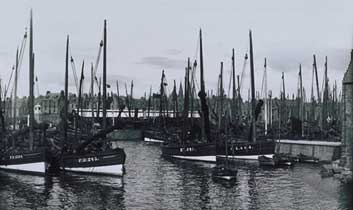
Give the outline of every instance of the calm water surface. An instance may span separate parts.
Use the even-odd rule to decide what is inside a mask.
[[[0,209],[114,209],[152,210],[157,209],[253,209],[294,209],[298,210],[323,209],[327,210],[342,209],[352,209],[350,201],[352,194],[352,186],[344,185],[331,178],[321,178],[319,174],[320,167],[311,165],[297,165],[291,169],[277,169],[273,170],[260,168],[253,166],[240,166],[238,173],[238,179],[234,185],[215,183],[210,176],[212,164],[177,161],[169,161],[160,157],[161,153],[159,147],[140,142],[119,142],[120,146],[125,148],[127,155],[126,175],[122,178],[114,178],[76,175],[70,174],[59,177],[40,177],[0,172]]]

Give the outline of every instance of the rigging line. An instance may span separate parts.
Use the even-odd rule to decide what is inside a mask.
[[[73,73],[74,79],[75,84],[77,93],[79,92],[78,81],[77,73],[76,71],[76,67],[74,59],[72,55],[73,55],[71,50],[71,46],[69,46],[70,59],[71,67]]]
[[[243,64],[242,69],[241,77],[240,82],[240,86],[239,84],[240,90],[242,90],[242,87],[246,72],[246,70],[245,72],[247,64],[248,56],[248,52],[246,51]]]
[[[25,33],[22,40],[20,51],[18,57],[17,70],[17,74],[16,76],[18,81],[18,79],[20,74],[21,66],[23,58],[23,56],[26,44],[27,36],[27,32],[25,32]],[[14,83],[11,87],[11,94],[12,96],[14,89],[14,85],[15,85]],[[8,87],[10,87],[9,85]]]
[[[313,65],[312,76],[311,91],[311,100],[314,100],[314,92],[313,94],[314,90],[314,86],[313,88],[314,84],[314,67]]]
[[[99,63],[100,61],[101,53],[103,45],[104,45],[103,40],[101,40],[99,44],[98,52],[96,60],[94,67],[94,76],[96,77],[97,72]]]
[[[261,88],[260,95],[260,99],[261,97],[264,98],[265,97],[264,92],[265,81],[266,77],[265,79],[266,72],[264,71],[266,71],[266,67],[265,66],[263,75],[262,80]]]
[[[95,65],[94,66],[93,75],[95,79],[97,87],[99,86],[98,82],[97,77],[96,77],[99,64],[100,59],[103,46],[105,43],[103,42],[104,38],[104,29],[102,32],[102,36],[100,41],[99,44],[98,52]]]
[[[23,38],[21,45],[18,64],[17,70],[18,72],[17,78],[19,78],[21,67],[23,59],[23,57],[26,45],[27,37],[27,31],[26,31]]]
[[[6,100],[7,93],[9,89],[10,85],[13,75],[13,73],[15,68],[16,67],[12,66],[11,74],[10,75],[9,80],[5,88],[4,97]]]

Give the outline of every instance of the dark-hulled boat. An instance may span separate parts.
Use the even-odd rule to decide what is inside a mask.
[[[124,150],[118,147],[114,147],[110,142],[106,140],[106,135],[118,127],[116,126],[108,128],[107,124],[106,113],[107,108],[106,91],[107,86],[106,81],[106,52],[107,48],[106,25],[106,19],[104,22],[103,61],[103,98],[102,96],[103,104],[103,129],[95,133],[86,133],[78,130],[78,122],[84,119],[80,119],[78,114],[75,115],[75,135],[68,136],[68,88],[68,69],[69,37],[67,37],[66,56],[65,83],[64,117],[63,122],[64,129],[63,136],[60,133],[61,143],[61,154],[56,158],[57,162],[56,166],[65,171],[70,171],[74,172],[104,175],[120,176],[124,174],[124,167],[126,156]],[[81,81],[79,91],[79,101],[81,96],[83,73],[83,69],[82,67]],[[78,110],[80,107],[80,102],[78,105]]]
[[[1,115],[2,133],[1,132],[0,159],[0,169],[8,170],[16,172],[39,174],[45,174],[46,170],[46,155],[45,132],[45,127],[41,128],[35,128],[34,111],[34,63],[33,40],[33,20],[32,9],[30,15],[29,47],[29,95],[28,99],[29,101],[28,105],[29,115],[29,126],[16,131],[16,116],[14,113],[14,118],[13,131],[7,131],[5,128],[4,116],[0,108]],[[19,56],[17,53],[16,64],[15,86],[17,86],[17,75],[19,68]],[[22,43],[21,54],[24,47],[24,42]],[[25,34],[24,40],[27,38],[27,34]],[[2,104],[1,98],[0,101]]]
[[[209,109],[207,103],[205,88],[204,76],[203,61],[202,34],[201,29],[199,33],[200,49],[200,85],[201,83],[200,91],[198,94],[201,104],[201,118],[199,122],[201,130],[201,134],[196,138],[188,134],[192,132],[197,132],[193,129],[190,129],[188,133],[184,125],[182,134],[175,132],[169,135],[168,137],[161,146],[162,152],[162,156],[166,157],[170,157],[174,158],[187,160],[202,161],[215,162],[216,152],[216,143],[215,138],[212,138],[211,133],[209,118]],[[189,110],[188,108],[184,108],[184,113],[183,120],[185,125],[187,121]],[[189,84],[188,73],[190,69],[190,62],[188,59],[187,76],[186,84]],[[186,95],[190,88],[185,88]],[[185,96],[185,100],[189,97]]]
[[[250,65],[251,87],[251,125],[249,126],[250,134],[248,138],[244,136],[243,138],[235,138],[231,137],[227,140],[230,148],[230,154],[229,158],[230,160],[234,159],[243,160],[257,161],[259,156],[263,156],[270,157],[275,153],[275,141],[266,138],[258,139],[256,137],[256,122],[261,110],[263,104],[263,100],[259,100],[256,105],[255,90],[255,81],[254,64],[253,53],[252,34],[250,30],[249,34],[250,50]],[[223,160],[225,155],[218,151],[217,159]],[[222,148],[221,151],[225,151]]]

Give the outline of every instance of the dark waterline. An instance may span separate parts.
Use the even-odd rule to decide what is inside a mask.
[[[210,176],[213,164],[181,161],[174,161],[166,160],[160,157],[161,153],[159,147],[140,142],[119,142],[119,146],[124,147],[127,154],[126,175],[122,178],[116,178],[69,174],[59,177],[40,177],[0,172],[0,209],[114,209],[152,209],[249,209],[329,209],[353,209],[349,200],[352,195],[352,186],[344,185],[332,178],[321,178],[319,174],[320,167],[312,165],[297,165],[292,169],[281,168],[277,169],[265,169],[254,166],[243,166],[239,168],[237,181],[233,184],[215,183]]]

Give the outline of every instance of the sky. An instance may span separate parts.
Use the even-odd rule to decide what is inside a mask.
[[[248,33],[250,28],[253,34],[256,84],[257,91],[261,90],[264,57],[268,62],[268,89],[273,91],[274,96],[279,95],[281,80],[281,72],[285,72],[286,92],[291,94],[296,92],[299,64],[302,64],[304,85],[308,93],[311,87],[313,54],[316,54],[319,73],[320,88],[323,79],[324,59],[328,55],[328,72],[331,86],[335,79],[340,88],[343,75],[349,63],[353,37],[353,1],[349,0],[334,1],[328,0],[298,0],[294,1],[282,0],[250,0],[246,1],[234,0],[159,0],[139,1],[103,0],[99,1],[83,0],[62,0],[58,1],[38,0],[13,0],[2,2],[0,9],[0,25],[2,29],[0,36],[0,77],[4,84],[8,82],[12,67],[15,63],[16,49],[21,43],[26,27],[28,28],[30,9],[33,8],[34,30],[35,73],[38,78],[38,89],[40,94],[45,94],[47,90],[57,92],[63,89],[64,81],[66,36],[70,35],[70,51],[76,63],[76,69],[79,70],[83,59],[86,63],[85,91],[88,92],[90,64],[95,62],[103,32],[103,21],[107,18],[108,28],[108,56],[107,60],[108,70],[108,83],[112,85],[110,91],[116,92],[116,80],[120,82],[120,93],[125,93],[124,84],[134,81],[134,96],[139,97],[152,86],[154,91],[158,91],[162,69],[166,74],[170,92],[175,79],[178,85],[183,79],[188,56],[193,60],[198,57],[197,52],[198,31],[202,27],[203,37],[205,79],[207,89],[215,89],[220,68],[220,61],[224,62],[226,93],[228,92],[229,74],[231,67],[231,51],[233,47],[236,52],[236,74],[241,74],[245,53],[249,50]],[[28,42],[19,75],[19,95],[28,95]],[[242,96],[246,99],[249,86],[249,64],[246,71],[242,88]],[[70,67],[70,90],[75,93],[75,88],[72,72]],[[98,70],[98,78],[102,73],[102,61]]]

